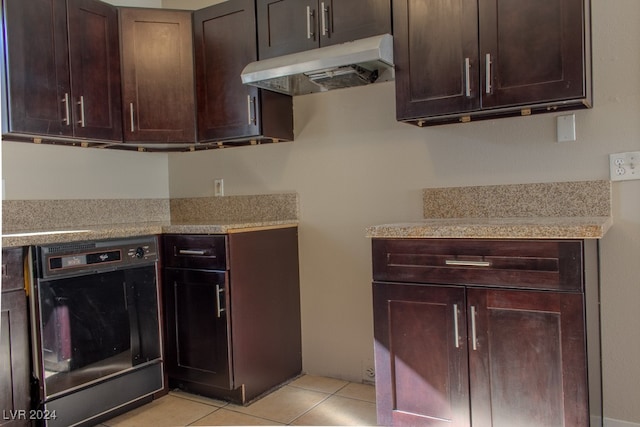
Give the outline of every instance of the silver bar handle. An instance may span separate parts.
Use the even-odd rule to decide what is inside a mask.
[[[85,127],[86,126],[85,117],[84,98],[83,96],[80,96],[80,100],[77,104],[80,108],[80,119],[78,123],[81,127]]]
[[[471,318],[472,340],[472,348],[474,351],[477,350],[477,343],[476,322],[476,316],[477,312],[475,306],[471,306]]]
[[[252,95],[248,95],[247,98],[247,116],[248,120],[247,124],[250,125],[254,125],[257,123],[256,104],[256,98],[251,96]]]
[[[465,96],[467,97],[471,97],[471,90],[470,73],[471,65],[470,58],[466,57],[468,58],[465,58]]]
[[[70,118],[69,99],[69,94],[65,93],[64,97],[61,101],[65,104],[65,116],[62,123],[68,126],[70,125]]]
[[[134,103],[130,103],[130,130],[131,132],[135,132],[134,119]]]
[[[315,38],[314,31],[313,33],[311,27],[312,25],[311,18],[315,16],[315,11],[310,8],[312,7],[308,6],[307,6],[306,10],[307,10],[306,16],[307,22],[307,39],[310,39]]]
[[[219,286],[221,285],[216,285],[216,315],[219,319],[221,316],[222,312],[226,311],[224,307],[223,309],[221,306],[220,294],[225,290]]]
[[[485,57],[485,90],[486,94],[491,94],[493,90],[492,85],[492,78],[491,74],[492,70],[492,65],[491,54],[487,53]]]
[[[205,251],[201,250],[196,250],[180,249],[178,253],[181,255],[205,255]]]
[[[460,347],[460,340],[459,331],[458,316],[459,312],[458,311],[458,305],[454,303],[453,307],[454,317],[454,337],[455,347],[458,348]]]
[[[322,36],[324,36],[328,35],[329,31],[329,29],[327,25],[329,18],[329,9],[325,4],[325,2],[321,2],[322,24]]]
[[[488,267],[492,266],[490,261],[474,261],[454,260],[445,260],[445,265],[452,266],[460,266],[483,267]]]

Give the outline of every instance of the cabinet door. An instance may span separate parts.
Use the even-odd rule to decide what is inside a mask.
[[[583,298],[581,294],[552,292],[469,289],[468,293],[469,339],[469,354],[471,401],[473,425],[503,427],[516,425],[524,427],[557,426],[589,426],[589,415],[587,398],[586,365],[583,313]]]
[[[264,59],[315,48],[319,47],[318,21],[318,2],[314,0],[257,0],[256,5],[257,9],[259,54],[259,59]]]
[[[185,11],[121,8],[120,13],[120,23],[123,99],[124,142],[134,141],[141,142],[195,142],[195,108],[192,31],[191,12]]]
[[[240,137],[259,134],[258,89],[252,86],[244,85],[239,77],[244,67],[249,63],[257,60],[257,49],[255,33],[251,29],[255,28],[255,8],[253,0],[232,0],[194,12],[194,30],[198,116],[198,137],[199,141]],[[246,31],[237,31],[242,27]]]
[[[232,380],[231,371],[229,324],[227,312],[228,291],[226,274],[199,270],[165,269],[164,284],[165,313],[167,336],[167,371],[170,378],[230,389]]]
[[[399,0],[393,2],[394,53],[396,90],[396,114],[399,121],[429,116],[470,111],[479,108],[478,78],[479,74],[477,35],[477,0],[456,0],[444,2],[440,0]]]
[[[3,292],[1,298],[0,323],[1,327],[0,334],[0,407],[4,410],[4,415],[0,421],[0,426],[29,426],[27,417],[11,419],[9,412],[26,411],[30,410],[30,394],[29,385],[30,377],[27,306],[26,296],[24,290]]]
[[[4,411],[0,426],[26,426],[30,425],[27,417],[10,417],[9,411],[14,411],[13,414],[30,409],[30,358],[29,353],[27,300],[24,289],[23,256],[23,248],[2,248],[2,268],[1,285],[2,291],[0,313],[0,407]]]
[[[319,6],[318,10],[320,45],[324,46],[342,43],[381,34],[391,33],[391,9],[390,0],[319,0]]]
[[[3,15],[6,34],[8,99],[9,112],[2,111],[9,116],[4,123],[9,126],[3,132],[25,133],[42,135],[71,136],[73,132],[71,117],[71,101],[70,97],[66,7],[65,0],[3,0]]]
[[[376,385],[378,420],[379,425],[436,426],[470,426],[467,341],[464,288],[373,282]]]
[[[584,33],[585,11],[584,0],[547,0],[540,2],[532,2],[528,0],[480,0],[480,52],[482,63],[482,108],[527,104],[581,98],[586,95],[585,78],[585,56]]]
[[[72,108],[74,120],[75,136],[122,141],[122,112],[119,46],[117,8],[96,0],[68,0],[68,18],[69,48],[70,52]]]

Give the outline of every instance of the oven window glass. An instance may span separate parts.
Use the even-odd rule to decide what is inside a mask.
[[[45,395],[50,396],[107,376],[121,372],[160,357],[157,288],[155,277],[155,265],[124,270],[111,271],[76,277],[40,281],[38,290],[40,317],[42,359],[44,371]]]

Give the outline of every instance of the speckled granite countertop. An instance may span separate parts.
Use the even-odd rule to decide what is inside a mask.
[[[39,245],[85,240],[95,240],[137,236],[167,234],[224,234],[263,230],[277,228],[293,227],[297,226],[297,221],[289,220],[282,221],[253,221],[247,222],[207,223],[139,223],[115,224],[80,227],[72,229],[51,229],[36,231],[31,230],[27,231],[6,232],[2,237],[2,247]]]
[[[95,200],[3,201],[3,218],[2,247],[37,245],[85,240],[91,240],[172,233],[187,234],[225,234],[297,226],[298,199],[296,194],[275,194],[277,195],[231,196],[214,198],[123,200]]]
[[[538,239],[584,239],[601,238],[612,224],[611,217],[564,217],[544,218],[473,218],[451,219],[435,219],[412,223],[385,224],[371,227],[367,229],[367,236],[373,238],[515,238]]]
[[[611,185],[609,181],[583,181],[578,182],[466,187],[427,189],[423,190],[424,220],[410,223],[397,223],[377,225],[367,228],[366,235],[371,238],[500,238],[553,239],[601,239],[612,225],[611,206]]]

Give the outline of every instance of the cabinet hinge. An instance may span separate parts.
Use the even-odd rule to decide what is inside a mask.
[[[466,123],[471,122],[471,116],[463,116],[460,118],[460,122],[462,123]]]
[[[532,114],[531,108],[524,108],[526,109],[521,109],[521,115],[524,116],[528,116]]]

